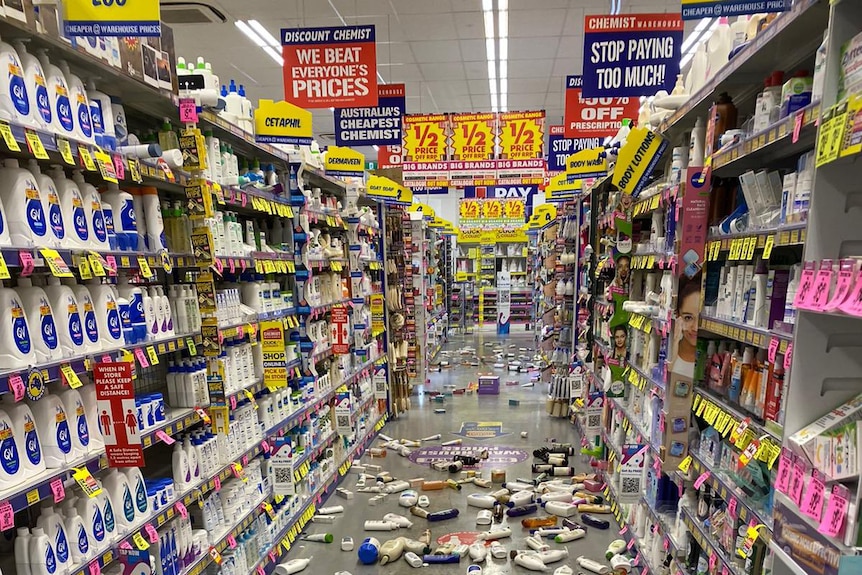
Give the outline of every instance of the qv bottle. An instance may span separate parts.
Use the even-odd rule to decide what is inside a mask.
[[[64,281],[71,287],[78,302],[79,312],[83,323],[85,347],[88,354],[102,350],[102,343],[100,333],[100,325],[97,316],[96,307],[93,299],[87,287],[80,284],[76,284],[73,278],[66,278]]]
[[[28,247],[44,245],[48,227],[39,188],[35,178],[29,171],[20,167],[17,159],[6,158],[0,173],[0,193],[12,242],[14,246]]]
[[[88,417],[86,407],[80,394],[77,389],[68,388],[59,394],[63,403],[66,413],[69,418],[71,435],[74,447],[81,450],[84,455],[94,450],[94,446],[91,434],[91,427]]]
[[[37,426],[41,432],[40,436],[46,467],[50,469],[63,468],[66,464],[83,455],[82,451],[74,449],[68,415],[62,400],[58,395],[46,393],[41,399],[30,404]]]
[[[42,528],[37,527],[32,529],[32,534],[30,540],[29,558],[31,575],[57,575],[57,562],[52,543],[48,536]]]
[[[90,143],[94,143],[92,123],[89,101],[85,87],[81,79],[71,71],[67,62],[61,59],[60,67],[66,79],[69,92],[69,97],[74,117],[74,131],[77,139]]]
[[[124,344],[122,322],[116,289],[112,285],[102,284],[98,278],[87,281],[87,286],[91,295],[95,309],[99,332],[101,336],[101,345],[104,350],[117,348]]]
[[[16,291],[20,297],[23,309],[26,310],[28,326],[31,330],[31,336],[37,359],[40,363],[61,360],[63,356],[60,346],[58,333],[50,300],[43,289],[32,285],[32,278],[18,278]]]
[[[0,411],[0,489],[5,490],[17,485],[26,479],[21,460],[21,448],[19,440],[16,436],[14,423],[11,417],[4,411]]]
[[[81,566],[87,562],[93,556],[93,550],[90,541],[90,534],[85,526],[84,519],[78,513],[76,506],[77,498],[67,496],[67,499],[63,501],[61,506],[62,514],[66,521],[67,535],[70,545],[72,564],[77,567]]]
[[[32,108],[21,63],[17,53],[11,45],[0,40],[0,68],[3,72],[0,76],[0,117],[27,126],[36,126],[32,114]]]
[[[104,516],[98,498],[81,497],[77,501],[75,510],[83,521],[88,537],[91,553],[99,553],[107,546]]]
[[[118,538],[119,534],[116,521],[116,508],[109,492],[103,490],[101,494],[97,496],[97,500],[101,508],[105,531],[105,541],[107,545],[111,544]]]
[[[44,291],[48,295],[53,310],[58,328],[59,340],[64,357],[80,356],[87,351],[88,346],[85,342],[84,329],[79,304],[73,290],[69,287],[61,284],[58,278],[50,277]]]
[[[136,511],[138,517],[146,517],[149,513],[149,500],[147,497],[147,486],[140,468],[136,467],[131,467],[123,469],[126,475],[132,490]]]
[[[141,288],[137,286],[129,284],[127,277],[124,273],[121,273],[118,279],[117,287],[121,297],[127,299],[129,303],[129,319],[134,337],[135,342],[141,342],[146,340],[148,331],[148,325],[146,319],[144,304],[143,292]]]
[[[56,132],[56,127],[54,123],[54,116],[49,95],[46,77],[41,64],[36,56],[27,52],[24,43],[18,40],[14,44],[21,63],[32,110],[30,111],[36,128],[50,132]]]
[[[103,210],[109,205],[112,211],[114,231],[116,235],[118,249],[125,251],[138,251],[138,234],[136,214],[133,195],[121,189],[117,184],[109,183],[106,189],[102,191],[102,202]]]
[[[127,121],[122,101],[117,97],[112,96],[110,99],[112,108],[115,133],[118,147],[128,145],[129,141],[129,134]]]
[[[71,562],[71,555],[66,526],[63,517],[52,507],[44,507],[37,521],[37,528],[43,529],[49,540],[53,548],[57,565],[57,574],[68,572]]]
[[[54,182],[59,198],[62,218],[66,225],[67,246],[72,248],[87,249],[92,248],[90,233],[90,226],[84,206],[84,202],[81,192],[78,187],[72,180],[68,179],[61,166],[55,166],[50,174]]]
[[[31,537],[29,528],[24,527],[17,528],[16,536],[14,540],[14,545],[15,567],[16,575],[31,575],[29,551],[29,545]]]
[[[84,210],[92,232],[91,245],[92,249],[107,251],[111,248],[108,236],[108,231],[102,209],[101,201],[101,197],[95,187],[85,181],[82,174],[79,170],[75,170],[72,179],[80,191],[84,206]]]
[[[39,436],[39,432],[34,415],[27,403],[23,402],[11,405],[7,403],[4,408],[12,421],[14,434],[20,441],[21,452],[20,456],[26,473],[30,476],[43,472],[46,468]]]
[[[90,433],[90,448],[91,452],[96,452],[104,446],[102,434],[98,426],[98,406],[95,389],[94,385],[84,385],[76,390],[79,394],[84,406]]]
[[[65,225],[58,192],[56,186],[50,176],[43,174],[37,160],[32,159],[28,161],[28,169],[36,181],[39,189],[48,228],[48,232],[46,236],[46,243],[54,247],[62,247],[66,236]]]
[[[0,288],[0,360],[5,367],[16,368],[36,364],[36,356],[25,311],[20,298],[12,288]]]
[[[66,79],[59,67],[51,63],[45,50],[41,50],[37,56],[46,75],[49,96],[55,117],[55,125],[57,133],[62,136],[71,137],[75,136],[72,104],[69,97],[69,91]]]
[[[96,89],[95,82],[91,80],[88,83],[87,95],[90,103],[91,116],[97,145],[110,150],[116,150],[117,146],[114,123],[114,113],[110,97],[106,94]]]
[[[116,515],[116,520],[119,531],[122,534],[126,533],[135,525],[136,519],[136,509],[132,487],[129,483],[126,475],[115,469],[111,469],[102,480],[103,488],[110,494],[112,501],[117,504]]]

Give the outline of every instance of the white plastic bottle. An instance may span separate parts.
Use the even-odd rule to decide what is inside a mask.
[[[50,300],[58,330],[60,345],[64,357],[73,357],[83,355],[88,348],[85,342],[84,328],[79,305],[76,296],[71,288],[61,284],[58,278],[49,277],[45,292]]]
[[[103,350],[114,349],[124,344],[122,325],[116,288],[107,284],[102,284],[98,278],[92,278],[87,285],[94,304],[99,331],[101,335],[101,343]]]
[[[14,548],[16,575],[31,575],[30,565],[29,546],[31,536],[29,527],[18,527],[14,543]]]
[[[36,363],[36,355],[25,311],[20,298],[12,288],[0,288],[0,362],[5,367],[10,368],[25,367]]]
[[[149,516],[149,501],[147,497],[146,485],[141,469],[137,467],[123,468],[131,487],[137,516],[140,518]]]
[[[87,96],[89,100],[90,110],[94,134],[95,142],[98,145],[109,150],[115,150],[117,146],[114,124],[114,115],[110,97],[106,94],[96,89],[95,82],[90,80],[87,87]]]
[[[118,528],[121,534],[127,533],[135,524],[137,515],[132,486],[129,484],[127,476],[116,469],[112,469],[102,478],[102,486],[111,496],[111,500],[116,503],[117,507],[115,511]]]
[[[146,332],[146,339],[151,340],[158,339],[159,335],[159,319],[156,308],[156,302],[147,290],[142,290],[143,297],[142,299],[143,303],[144,317],[147,329]]]
[[[105,542],[107,547],[119,537],[119,531],[117,527],[116,511],[116,507],[109,492],[103,490],[101,494],[97,496],[96,501],[100,507],[105,529]]]
[[[57,327],[50,299],[42,288],[32,285],[32,278],[18,278],[16,291],[20,297],[22,308],[26,311],[28,326],[31,331],[31,337],[37,359],[40,363],[60,360],[64,357],[60,345]]]
[[[54,121],[56,130],[59,135],[67,137],[75,137],[74,115],[72,104],[70,100],[68,84],[64,75],[59,67],[51,63],[45,50],[40,50],[37,56],[41,64],[47,80],[49,97],[55,117]]]
[[[53,548],[57,565],[57,574],[68,572],[71,562],[71,555],[67,529],[63,517],[52,507],[44,507],[37,521],[37,528],[43,529],[49,540]]]
[[[181,443],[176,443],[174,449],[172,456],[172,465],[174,482],[178,490],[183,491],[192,486],[191,475],[191,469],[189,464],[188,455]]]
[[[5,403],[4,408],[11,419],[13,424],[13,431],[21,449],[19,454],[26,473],[30,476],[43,472],[46,468],[38,429],[35,418],[29,406],[25,401],[14,404]]]
[[[74,447],[80,449],[85,454],[94,451],[95,447],[92,440],[92,425],[96,422],[90,422],[88,418],[86,407],[80,394],[77,389],[67,388],[59,394],[63,403],[66,413],[69,419],[69,426]]]
[[[92,232],[90,244],[91,249],[106,251],[110,250],[110,244],[108,236],[108,231],[101,205],[101,197],[95,187],[85,181],[82,174],[79,170],[75,170],[72,178],[80,191],[84,204],[84,210]]]
[[[55,184],[51,177],[42,172],[37,160],[31,158],[28,162],[28,169],[37,183],[48,228],[48,232],[45,239],[46,243],[53,247],[64,247],[63,243],[66,237],[66,230],[59,195]]]
[[[32,117],[37,128],[49,132],[56,132],[55,118],[51,104],[46,77],[41,64],[36,56],[27,52],[23,41],[16,41],[14,45],[21,62],[28,94],[30,100]]]
[[[145,215],[147,244],[149,251],[156,252],[162,249],[167,249],[167,244],[164,232],[164,227],[157,189],[152,187],[141,188],[143,210]]]
[[[57,575],[57,562],[51,542],[48,536],[42,528],[37,527],[32,529],[32,534],[30,538],[29,558],[31,575]]]
[[[68,497],[62,504],[62,510],[66,523],[67,536],[69,540],[71,552],[72,565],[77,567],[82,565],[88,561],[92,555],[92,549],[90,541],[90,535],[87,530],[83,519],[78,513],[75,507],[76,497]]]
[[[89,426],[91,446],[91,451],[96,452],[104,446],[102,434],[99,428],[98,421],[97,399],[96,398],[95,386],[91,385],[85,385],[77,389],[83,403],[86,413],[86,415]]]
[[[0,77],[0,117],[13,122],[33,127],[37,125],[33,117],[33,108],[29,97],[22,65],[16,50],[9,44],[0,40],[0,64],[4,72]]]
[[[85,338],[84,339],[87,353],[94,353],[102,350],[102,342],[100,332],[100,323],[97,315],[95,303],[87,287],[84,285],[74,283],[74,279],[68,279],[68,284],[72,289],[78,302],[79,311],[83,324]]]
[[[12,243],[16,246],[27,247],[44,245],[48,227],[39,188],[35,178],[29,171],[20,167],[17,159],[6,158],[0,172],[0,194]]]
[[[55,394],[46,393],[40,400],[29,403],[40,432],[40,436],[46,468],[52,469],[65,467],[66,464],[82,456],[83,454],[80,448],[76,449],[72,437],[71,425],[69,415],[60,396]]]
[[[14,421],[5,411],[0,411],[0,489],[5,490],[19,484],[26,479],[21,459],[21,451],[20,438],[16,436]]]
[[[66,61],[60,60],[60,67],[67,81],[67,85],[69,90],[69,97],[74,117],[74,129],[77,139],[90,143],[95,143],[90,109],[90,105],[85,86],[82,81],[76,74],[72,73]]]
[[[113,217],[114,230],[117,238],[118,248],[123,251],[138,251],[138,235],[136,215],[134,207],[134,199],[132,194],[119,188],[117,184],[109,183],[106,189],[102,191],[102,205],[104,210],[106,204],[111,206]]]
[[[75,182],[67,178],[61,166],[55,166],[50,175],[55,185],[59,198],[62,216],[66,229],[66,246],[71,248],[88,249],[92,247],[90,225],[84,206],[84,201],[80,190]]]
[[[197,452],[191,440],[190,434],[186,436],[183,442],[183,447],[185,450],[189,464],[191,480],[192,484],[199,482],[201,475],[200,463],[197,456]]]
[[[88,537],[91,554],[99,553],[107,546],[105,524],[102,508],[98,498],[81,497],[77,501],[75,507],[75,511],[82,520]]]

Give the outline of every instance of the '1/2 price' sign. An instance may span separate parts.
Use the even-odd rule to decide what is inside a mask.
[[[404,143],[402,151],[404,161],[420,163],[438,162],[447,161],[447,139],[446,134],[447,116],[440,114],[438,115],[421,115],[405,116],[404,121]]]
[[[500,114],[500,136],[501,158],[511,160],[525,160],[543,158],[544,154],[543,146],[545,117],[544,112],[511,112]]]

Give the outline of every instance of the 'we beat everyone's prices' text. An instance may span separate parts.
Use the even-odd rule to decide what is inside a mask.
[[[281,33],[283,45],[285,100],[303,108],[348,107],[365,107],[376,106],[378,102],[375,37],[375,26],[370,25],[330,28],[283,29]]]

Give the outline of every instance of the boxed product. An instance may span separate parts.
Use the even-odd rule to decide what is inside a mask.
[[[832,480],[841,480],[859,476],[859,464],[860,458],[859,449],[862,426],[859,422],[862,417],[862,393],[792,435],[788,440],[791,449],[800,456],[806,458],[811,467],[821,470]]]
[[[848,95],[850,95],[862,89],[862,33],[859,33],[841,47],[841,71],[839,79],[838,97],[839,101]]]

